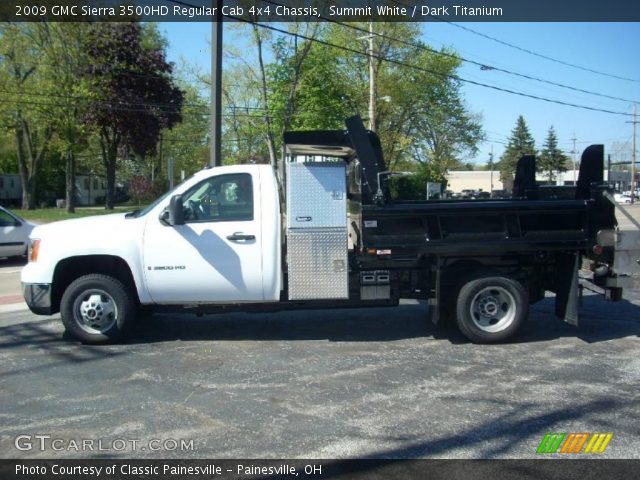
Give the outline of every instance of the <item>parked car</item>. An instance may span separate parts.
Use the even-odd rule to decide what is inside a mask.
[[[0,206],[0,257],[21,256],[27,254],[28,244],[28,239],[31,232],[36,226],[4,208]]]
[[[469,189],[463,189],[461,193],[461,198],[464,199],[476,199],[477,193],[475,190]]]
[[[623,193],[615,193],[614,196],[615,201],[619,203],[623,203],[630,204],[631,202],[631,197],[630,192],[627,192]]]
[[[500,189],[495,189],[497,190],[492,190],[492,198],[496,199],[509,198],[510,196],[509,192],[506,191],[508,190]]]

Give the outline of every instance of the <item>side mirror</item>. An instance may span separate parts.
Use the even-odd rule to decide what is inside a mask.
[[[173,226],[185,224],[185,220],[183,206],[183,202],[182,195],[175,195],[171,197],[168,212],[169,214],[168,223]]]

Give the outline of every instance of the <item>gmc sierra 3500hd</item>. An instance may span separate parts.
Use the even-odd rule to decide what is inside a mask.
[[[513,198],[489,200],[391,201],[379,137],[365,129],[359,116],[346,119],[346,131],[286,132],[284,139],[289,155],[284,200],[274,171],[268,165],[238,165],[204,169],[141,211],[59,222],[37,227],[31,235],[30,260],[22,273],[23,292],[30,309],[37,314],[60,313],[66,330],[87,344],[120,340],[135,317],[137,309],[178,309],[199,314],[238,310],[259,312],[298,308],[396,306],[401,298],[427,299],[431,318],[436,323],[444,314],[453,318],[468,339],[480,343],[500,342],[514,335],[528,316],[529,305],[543,298],[546,291],[556,292],[556,315],[577,326],[578,320],[578,270],[584,257],[591,261],[594,284],[602,288],[609,300],[620,300],[623,287],[633,285],[640,270],[640,235],[617,230],[613,202],[603,181],[603,146],[590,146],[582,156],[579,178],[572,198],[558,199],[535,186],[535,158],[523,157],[517,167]]]

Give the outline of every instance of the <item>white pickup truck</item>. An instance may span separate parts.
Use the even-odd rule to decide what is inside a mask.
[[[639,273],[637,240],[628,241],[623,253],[611,202],[606,199],[607,186],[602,183],[603,147],[589,147],[584,154],[574,199],[547,199],[534,187],[535,159],[523,159],[516,175],[516,199],[391,202],[379,140],[374,133],[365,131],[358,116],[347,120],[347,131],[290,132],[284,136],[292,161],[287,164],[286,199],[270,165],[236,165],[203,170],[141,211],[58,222],[38,227],[31,233],[29,263],[22,271],[23,294],[31,310],[39,315],[59,312],[68,332],[89,344],[121,339],[141,306],[156,309],[176,308],[198,313],[238,310],[258,311],[297,308],[395,306],[401,297],[428,300],[433,322],[446,315],[453,316],[463,333],[472,341],[485,343],[505,340],[516,333],[527,317],[529,304],[544,298],[545,289],[557,292],[556,314],[572,324],[578,324],[578,269],[584,256],[592,261],[595,282],[612,301],[621,299],[622,288],[633,285],[632,274]]]
[[[59,308],[66,328],[85,341],[97,341],[118,336],[134,312],[137,304],[184,304],[262,302],[274,302],[280,299],[282,276],[280,265],[281,246],[280,211],[276,179],[270,166],[246,165],[203,170],[176,188],[172,195],[183,195],[185,220],[179,225],[169,225],[168,196],[162,197],[141,211],[71,220],[39,226],[33,231],[30,261],[21,274],[27,303],[35,313],[51,313]]]

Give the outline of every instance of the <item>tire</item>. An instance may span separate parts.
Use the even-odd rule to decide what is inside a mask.
[[[522,327],[528,316],[529,308],[529,297],[528,292],[520,282],[510,277],[502,276],[480,276],[472,279],[463,284],[458,292],[456,308],[456,322],[461,332],[470,340],[475,343],[495,343],[509,339]]]
[[[124,337],[128,328],[133,322],[136,310],[134,298],[121,281],[112,277],[99,274],[90,274],[77,279],[69,285],[62,296],[60,310],[63,323],[67,332],[84,343],[93,344],[99,344],[115,342]]]

